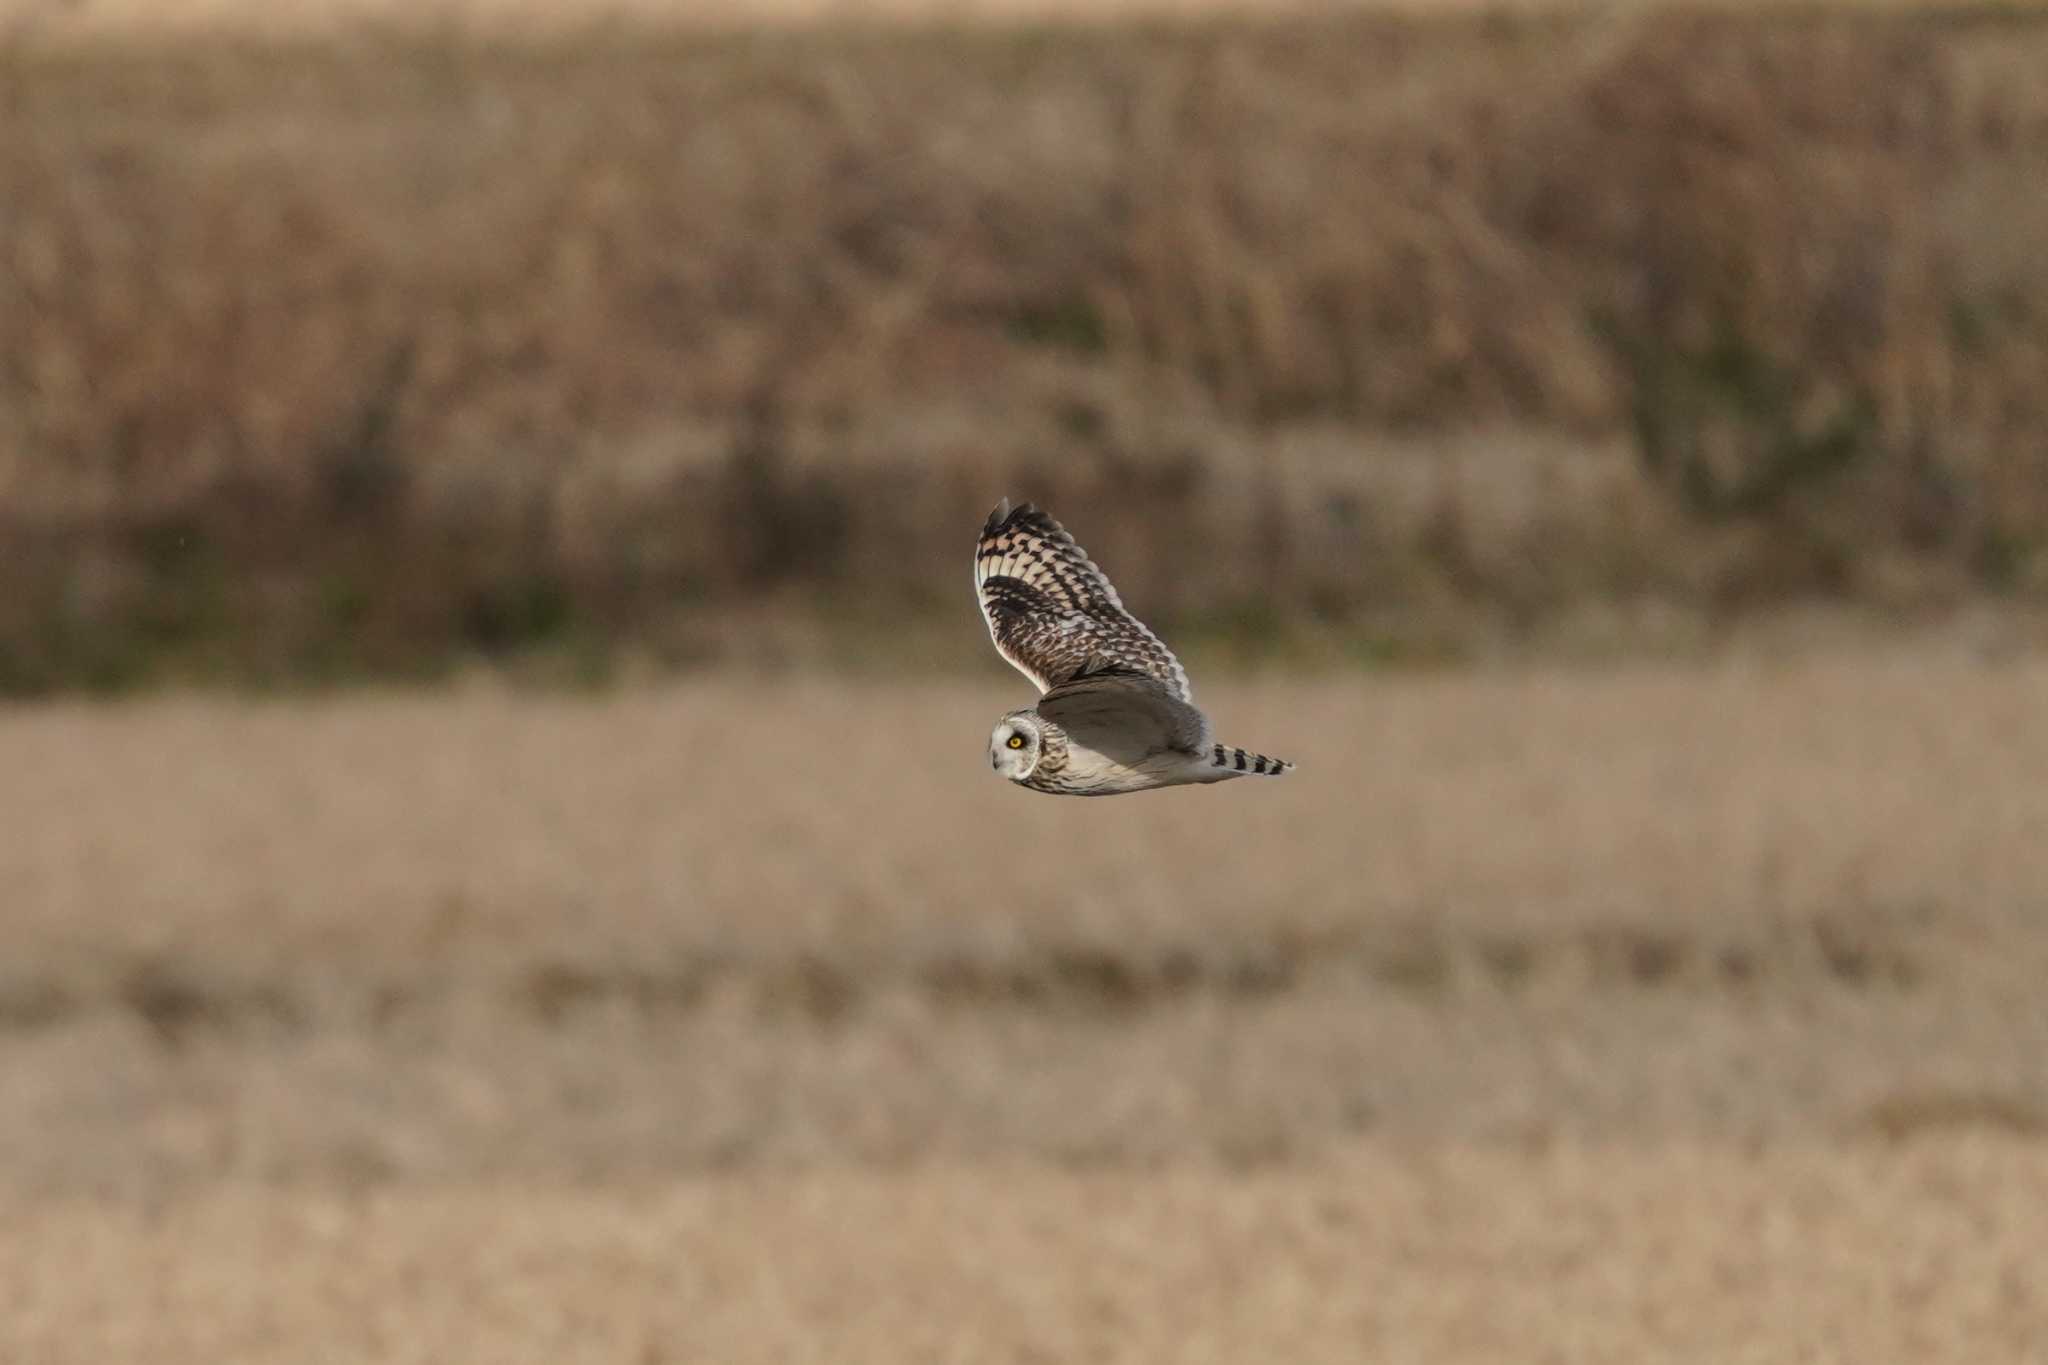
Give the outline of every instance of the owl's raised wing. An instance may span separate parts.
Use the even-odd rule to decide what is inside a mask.
[[[1056,521],[1027,502],[1011,509],[1007,498],[997,505],[982,529],[975,553],[975,577],[980,605],[998,652],[1044,692],[1083,673],[1120,669],[1154,678],[1170,698],[1187,703],[1192,694],[1184,668],[1158,637],[1125,610],[1109,580]]]

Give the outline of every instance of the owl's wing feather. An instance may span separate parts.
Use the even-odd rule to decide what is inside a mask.
[[[1156,680],[1170,698],[1186,703],[1192,696],[1185,669],[1162,641],[1124,608],[1110,581],[1057,522],[1027,502],[1012,509],[1006,498],[994,509],[981,531],[975,554],[975,579],[980,605],[998,652],[1044,692],[1089,671],[1124,670]]]
[[[1071,739],[1128,764],[1167,750],[1195,754],[1211,748],[1209,724],[1204,714],[1157,677],[1127,669],[1113,667],[1088,671],[1051,688],[1037,703],[1036,712],[1063,728]]]

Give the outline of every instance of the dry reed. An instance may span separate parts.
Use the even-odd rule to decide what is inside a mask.
[[[2047,277],[2046,26],[2022,14],[1657,13],[1625,17],[1371,17],[1167,26],[592,34],[526,44],[415,35],[298,45],[173,44],[8,51],[0,138],[0,520],[11,588],[0,608],[0,684],[23,691],[162,675],[280,678],[419,672],[461,651],[503,654],[547,644],[597,669],[622,640],[671,663],[723,652],[729,608],[781,603],[806,616],[918,613],[958,580],[962,541],[997,493],[1037,496],[1082,524],[1167,623],[1317,620],[1341,629],[1465,608],[1535,621],[1584,603],[1652,597],[1718,611],[1810,593],[1887,604],[2042,586]]]

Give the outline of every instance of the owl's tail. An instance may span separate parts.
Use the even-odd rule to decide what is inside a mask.
[[[1229,775],[1241,774],[1252,775],[1280,776],[1293,770],[1296,765],[1290,762],[1247,751],[1243,749],[1217,744],[1212,748],[1210,767],[1226,769]]]

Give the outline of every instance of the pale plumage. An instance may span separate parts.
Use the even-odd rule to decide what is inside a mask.
[[[1017,784],[1052,794],[1105,795],[1254,775],[1280,776],[1295,765],[1215,742],[1207,718],[1193,705],[1186,671],[1162,641],[1125,609],[1108,579],[1057,522],[1027,503],[1012,509],[1006,499],[995,508],[979,535],[974,566],[978,600],[998,652],[1044,693],[1035,707],[1013,712],[996,725],[990,740],[990,767]]]

